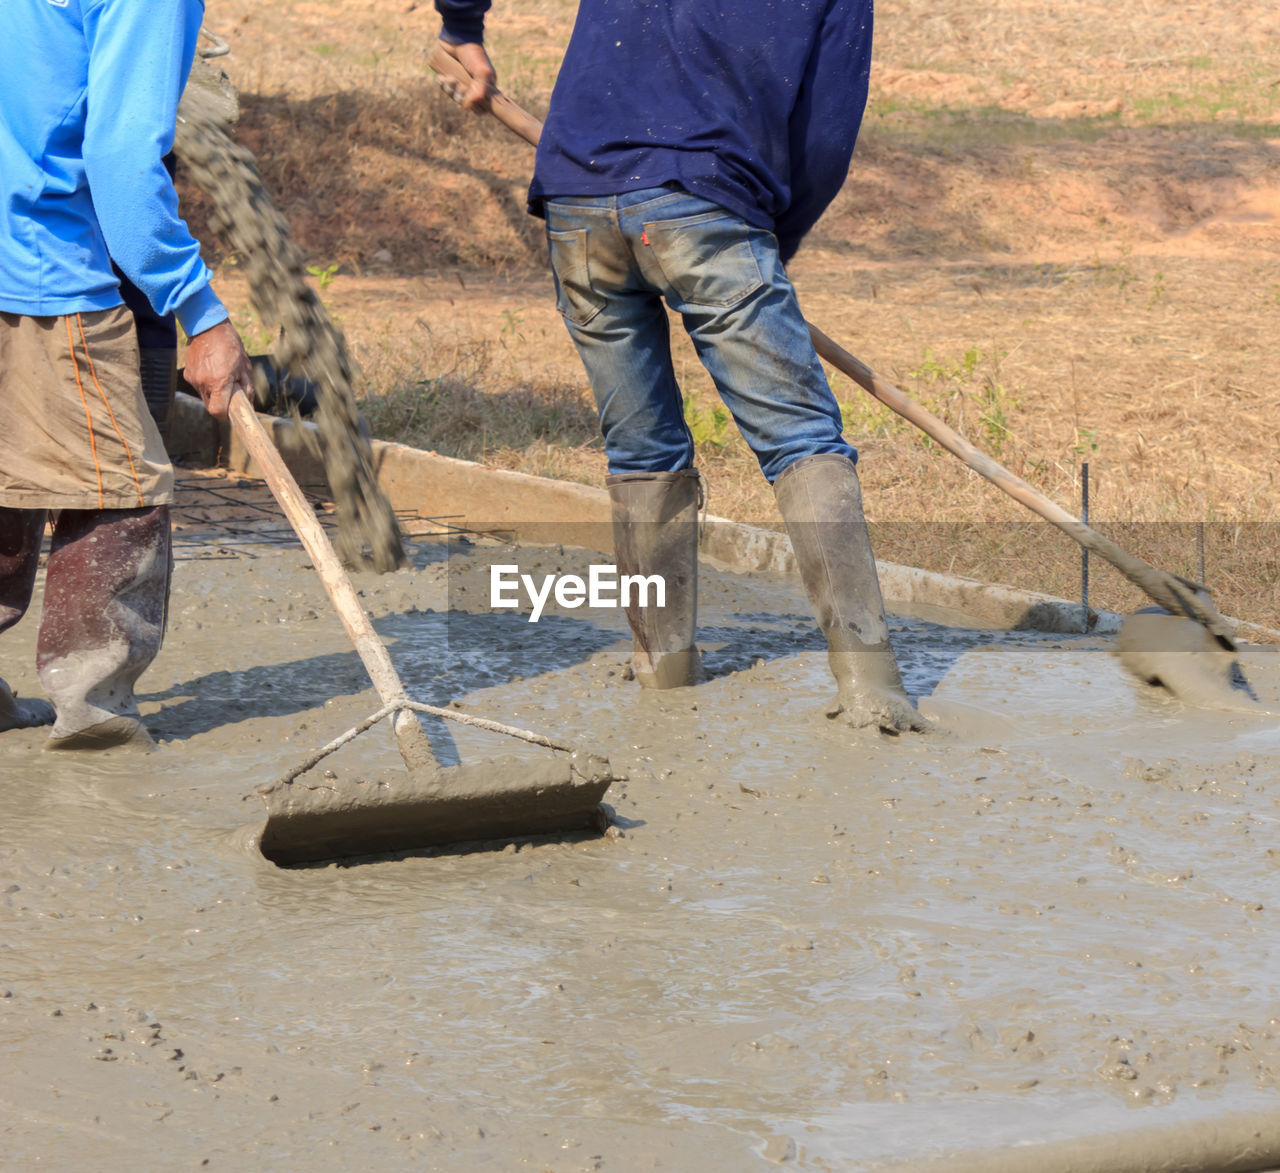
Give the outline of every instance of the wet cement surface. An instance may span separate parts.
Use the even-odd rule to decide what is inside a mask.
[[[287,871],[268,864],[253,847],[258,786],[379,707],[301,552],[241,548],[239,557],[179,561],[167,646],[141,684],[142,710],[162,746],[155,754],[42,755],[43,730],[5,733],[0,753],[0,1149],[8,1166],[56,1168],[255,1167],[594,1170],[874,1169],[880,1162],[1201,1119],[1280,1104],[1280,843],[1277,838],[1280,731],[1275,720],[1200,713],[1132,680],[1102,640],[967,630],[957,616],[924,615],[892,622],[908,688],[942,727],[923,739],[847,731],[820,716],[830,685],[799,585],[704,571],[700,638],[713,679],[692,691],[648,695],[623,679],[629,649],[620,612],[555,611],[536,623],[487,609],[487,564],[496,557],[542,573],[585,566],[580,553],[460,547],[449,575],[443,546],[420,545],[414,571],[356,580],[412,696],[546,733],[606,755],[626,779],[608,792],[619,823],[608,836]],[[428,725],[445,760],[546,753],[480,732]],[[32,618],[0,639],[2,671],[24,695],[35,692]],[[397,770],[392,737],[376,729],[335,755],[334,770]],[[1280,697],[1277,656],[1246,649],[1243,663],[1260,699]]]

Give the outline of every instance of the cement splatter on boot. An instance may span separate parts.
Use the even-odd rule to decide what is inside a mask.
[[[627,602],[626,613],[633,635],[632,669],[641,687],[662,690],[698,684],[704,677],[700,656],[694,641],[696,631],[699,480],[696,470],[674,472],[613,474],[605,478],[611,504],[615,553],[620,575],[662,582],[663,597],[659,603],[656,583],[640,586]]]
[[[827,716],[855,728],[875,726],[889,734],[932,729],[931,721],[919,713],[906,694],[889,635],[876,567],[863,512],[859,482],[853,462],[840,454],[820,454],[803,458],[788,466],[774,484],[774,493],[787,528],[804,585],[818,625],[828,641],[829,662],[838,687],[837,697],[826,709]]]
[[[106,748],[125,744],[149,746],[152,740],[141,722],[133,690],[137,679],[156,657],[163,639],[171,566],[169,507],[157,506],[146,510],[62,511],[56,524],[49,560],[37,652],[39,677],[58,714],[47,749]]]
[[[904,690],[899,669],[891,647],[887,641],[878,648],[867,647],[857,651],[829,650],[829,662],[838,686],[837,695],[825,709],[827,717],[853,728],[877,727],[885,733],[922,732],[932,729],[932,723],[912,705]]]

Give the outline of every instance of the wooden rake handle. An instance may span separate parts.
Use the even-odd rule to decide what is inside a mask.
[[[810,337],[819,356],[852,379],[870,395],[901,416],[1010,497],[1055,526],[1085,548],[1105,559],[1162,607],[1202,623],[1228,651],[1235,647],[1231,632],[1200,584],[1155,568],[1137,556],[1132,555],[1078,519],[968,441],[947,424],[882,377],[810,323]]]
[[[1200,622],[1228,651],[1236,648],[1230,631],[1203,586],[1155,568],[1111,542],[1004,467],[886,380],[810,323],[810,335],[818,355],[852,379],[855,383],[1015,500],[1066,533],[1069,537],[1106,560],[1162,607]],[[542,129],[540,122],[495,89],[489,105],[496,118],[530,144],[536,145]],[[428,58],[428,65],[440,75],[462,86],[472,80],[465,67],[437,44]]]
[[[542,130],[541,122],[496,89],[490,95],[489,110],[498,120],[531,145],[536,147]],[[472,77],[466,68],[441,45],[438,41],[429,54],[427,61],[430,68],[442,79],[464,88],[470,85]]]
[[[388,653],[377,634],[315,513],[259,420],[245,393],[238,391],[231,397],[229,417],[314,565],[331,602],[360,657],[384,705],[409,699]],[[430,743],[415,712],[400,708],[391,719],[401,756],[410,770],[433,767],[437,764]]]

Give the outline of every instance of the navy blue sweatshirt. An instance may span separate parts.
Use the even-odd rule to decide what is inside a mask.
[[[872,0],[581,0],[576,23],[552,96],[529,194],[530,210],[539,215],[545,198],[558,195],[606,195],[674,182],[777,234],[783,258],[788,260],[844,182],[866,102],[872,38]],[[489,0],[436,0],[447,41],[480,41]]]

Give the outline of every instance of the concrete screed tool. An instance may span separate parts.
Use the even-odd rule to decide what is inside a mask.
[[[231,400],[230,418],[311,559],[383,703],[381,709],[259,791],[268,813],[258,844],[263,856],[278,864],[320,862],[462,842],[498,840],[546,833],[603,830],[608,821],[600,803],[614,777],[605,758],[578,752],[538,734],[410,700],[386,650],[375,631],[318,520],[243,393],[238,391]],[[446,768],[438,763],[418,717],[420,711],[516,738],[567,755],[535,763],[511,757]],[[302,776],[327,756],[385,718],[389,717],[407,773],[390,780],[380,775],[376,784],[357,779],[303,781]]]
[[[1160,684],[1187,702],[1207,707],[1260,714],[1267,712],[1244,690],[1237,686],[1236,644],[1229,624],[1216,609],[1205,586],[1156,568],[1104,537],[1004,467],[810,324],[810,335],[818,355],[1008,495],[1108,562],[1169,613],[1162,615],[1138,614],[1127,620],[1118,645],[1123,665],[1148,684]],[[536,146],[542,130],[540,121],[495,89],[490,95],[489,112],[527,143]],[[428,54],[428,63],[447,91],[457,99],[473,80],[466,68],[439,44]]]

